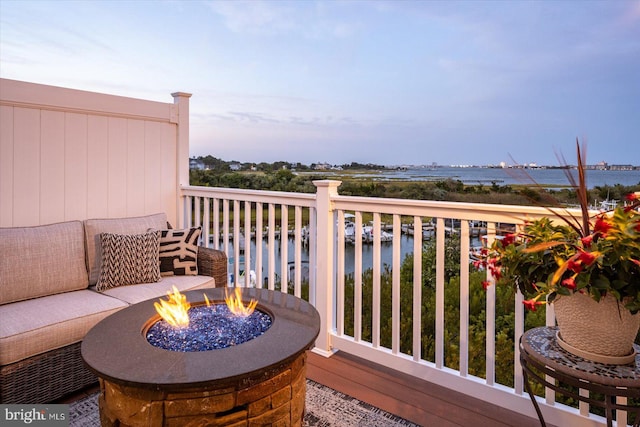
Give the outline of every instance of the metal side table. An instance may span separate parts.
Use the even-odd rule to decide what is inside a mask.
[[[557,328],[539,327],[527,331],[520,339],[520,360],[523,370],[525,388],[528,392],[542,426],[546,426],[541,410],[531,388],[530,380],[539,383],[560,393],[593,406],[604,408],[608,427],[612,426],[613,414],[614,410],[620,410],[635,414],[634,426],[640,426],[640,407],[638,403],[629,402],[631,398],[640,399],[640,346],[635,345],[636,357],[634,364],[620,365],[604,364],[587,360],[567,352],[558,345],[556,338]],[[627,397],[627,404],[617,403],[617,397]],[[589,396],[580,396],[578,389],[589,390]],[[602,399],[591,397],[594,393],[602,395]]]

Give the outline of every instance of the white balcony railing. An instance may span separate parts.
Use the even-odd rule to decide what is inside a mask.
[[[550,214],[545,208],[342,196],[338,194],[339,181],[316,181],[317,194],[308,194],[189,186],[182,189],[185,226],[203,225],[203,237],[209,245],[225,251],[230,259],[229,272],[234,282],[240,286],[266,287],[306,298],[319,310],[323,324],[314,350],[327,356],[336,351],[343,351],[511,410],[536,417],[528,396],[524,390],[517,342],[524,331],[525,317],[521,294],[517,294],[514,301],[513,377],[507,381],[496,381],[496,287],[489,287],[486,293],[485,350],[484,374],[474,376],[469,370],[470,255],[472,239],[486,239],[490,243],[504,224],[519,226],[526,220]],[[459,303],[459,321],[457,366],[446,361],[447,340],[445,322],[445,295],[446,235],[452,232],[460,234]],[[578,409],[557,403],[553,391],[547,388],[544,399],[539,397],[546,420],[555,425],[601,425],[603,418],[588,412],[583,405]],[[424,295],[422,254],[426,238],[434,239],[436,251],[434,307],[424,305],[422,299]],[[410,307],[401,303],[401,268],[405,253],[413,254]],[[425,336],[421,326],[425,311],[432,311],[435,322],[434,352],[428,356],[423,354]],[[390,277],[391,301],[382,300],[382,277]],[[360,233],[370,218],[373,230],[371,242],[364,243]],[[410,313],[412,330],[402,330],[401,312]],[[363,279],[364,263],[373,271],[369,282]],[[363,287],[372,286],[370,302],[363,299]],[[391,326],[391,336],[381,336],[382,323]],[[364,306],[371,315],[370,324],[362,324]],[[353,282],[348,286],[353,299],[345,299],[345,279]],[[382,307],[391,303],[391,319],[384,317]],[[546,323],[551,325],[554,321],[552,310],[547,308]],[[391,242],[383,242],[382,228],[393,236]],[[411,239],[400,237],[409,230],[418,230]],[[401,337],[408,338],[410,344],[401,345]],[[346,300],[353,301],[353,306],[345,307]],[[356,230],[355,237],[346,229]],[[446,227],[452,223],[456,225],[453,229]]]

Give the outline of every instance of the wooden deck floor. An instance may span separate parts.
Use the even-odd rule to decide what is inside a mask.
[[[503,409],[468,396],[357,357],[340,352],[329,358],[310,352],[308,353],[307,378],[327,386],[425,427],[431,426],[444,427],[455,426],[536,427],[540,425],[537,419],[533,419],[515,412]]]

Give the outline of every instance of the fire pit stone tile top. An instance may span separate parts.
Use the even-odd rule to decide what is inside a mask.
[[[242,299],[257,299],[257,309],[271,316],[272,324],[263,334],[241,344],[221,349],[188,352],[172,351],[152,346],[145,337],[145,332],[159,317],[155,310],[153,300],[141,302],[118,312],[100,322],[87,334],[82,344],[82,355],[86,363],[100,378],[101,394],[99,399],[101,420],[104,426],[128,425],[133,426],[238,425],[301,425],[304,410],[306,373],[306,351],[312,347],[319,332],[320,318],[315,308],[308,303],[294,296],[264,289],[243,289]],[[225,287],[187,292],[185,296],[191,304],[199,304],[204,301],[203,292],[212,303],[224,303]]]

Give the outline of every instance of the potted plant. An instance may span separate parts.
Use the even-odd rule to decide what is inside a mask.
[[[625,204],[612,210],[591,215],[589,211],[584,166],[579,143],[577,146],[579,184],[568,175],[577,192],[581,210],[581,216],[571,215],[568,210],[564,215],[549,207],[550,216],[524,223],[521,231],[496,239],[490,247],[483,249],[483,256],[476,266],[488,269],[496,283],[515,286],[523,293],[525,307],[533,311],[541,304],[553,303],[559,329],[558,342],[565,349],[586,358],[607,363],[628,363],[634,360],[633,342],[640,326],[640,196],[640,192],[628,195]],[[609,317],[600,317],[599,311],[610,311]],[[482,283],[486,288],[493,280]],[[623,337],[617,337],[615,332],[621,332]]]

